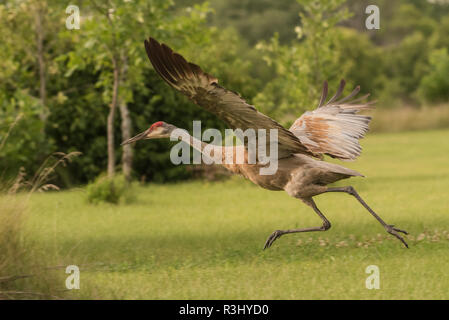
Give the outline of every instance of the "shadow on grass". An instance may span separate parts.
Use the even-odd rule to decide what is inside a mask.
[[[74,260],[81,259],[93,271],[126,271],[132,269],[144,270],[150,272],[168,268],[174,269],[196,267],[201,267],[205,268],[220,265],[230,265],[271,263],[278,264],[294,262],[328,261],[331,256],[343,258],[350,256],[355,256],[363,259],[371,257],[388,257],[401,259],[404,255],[421,255],[423,248],[443,249],[447,251],[448,239],[442,239],[438,242],[421,242],[410,240],[411,249],[407,250],[395,239],[387,234],[377,233],[373,230],[369,231],[370,236],[338,233],[339,234],[312,233],[297,235],[287,235],[277,240],[273,247],[267,250],[261,250],[268,235],[259,231],[240,233],[229,233],[217,235],[210,234],[172,235],[131,236],[124,239],[112,237],[90,238],[86,239],[71,253]],[[73,248],[76,243],[70,239],[58,244],[64,248]]]

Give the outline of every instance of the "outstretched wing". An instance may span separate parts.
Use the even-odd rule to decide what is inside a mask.
[[[244,131],[248,129],[266,129],[267,135],[269,134],[269,129],[278,129],[278,154],[279,158],[287,157],[292,154],[299,153],[310,155],[315,155],[304,146],[294,134],[269,117],[257,111],[254,106],[249,104],[237,93],[226,89],[218,84],[218,80],[214,77],[202,71],[200,67],[192,63],[187,62],[180,54],[173,52],[167,45],[158,43],[155,39],[150,38],[149,41],[145,40],[145,46],[147,54],[156,72],[171,86],[185,95],[191,100],[208,111],[215,114],[226,122],[232,129],[240,129]],[[268,146],[266,150],[270,150]]]
[[[302,143],[312,152],[318,154],[326,154],[334,158],[345,160],[353,160],[359,156],[361,152],[361,147],[359,143],[359,139],[363,138],[369,128],[370,116],[357,114],[360,111],[372,108],[371,104],[376,101],[366,102],[360,102],[367,98],[369,94],[354,100],[350,100],[360,92],[360,86],[356,87],[351,94],[346,97],[339,100],[345,86],[345,81],[341,80],[339,89],[336,94],[325,103],[328,92],[328,86],[327,82],[324,83],[323,90],[319,104],[316,110],[306,112],[292,124],[289,130],[295,134]]]

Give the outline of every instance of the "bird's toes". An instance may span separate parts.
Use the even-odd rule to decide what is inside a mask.
[[[279,238],[283,233],[281,230],[276,230],[270,235],[266,241],[264,246],[264,250],[270,247],[271,247],[275,240]]]
[[[271,234],[266,241],[263,249],[265,250],[265,249],[269,248],[272,244],[274,242],[273,237]]]
[[[395,231],[400,232],[406,235],[410,234],[406,231],[398,228],[393,228]]]
[[[389,225],[389,228],[390,226],[392,230],[403,233],[407,235],[409,234],[408,232],[402,229],[397,228],[393,225]]]
[[[402,232],[406,234],[409,234],[403,230],[401,230],[392,226],[393,225],[389,225],[387,228],[387,232],[394,236],[402,242],[406,248],[409,248],[408,244],[406,242],[403,237],[398,234],[398,232]]]

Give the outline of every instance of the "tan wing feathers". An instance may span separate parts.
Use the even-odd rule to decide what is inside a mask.
[[[255,107],[249,104],[237,93],[220,86],[216,78],[202,71],[200,67],[195,64],[188,62],[180,55],[172,51],[169,47],[164,44],[160,44],[151,37],[149,41],[145,40],[145,46],[147,54],[157,73],[169,84],[176,89],[184,94],[193,101],[207,110],[217,115],[225,121],[234,129],[241,129],[244,131],[248,129],[278,129],[278,152],[280,158],[288,156],[295,153],[302,153],[308,155],[316,156],[305,146],[300,141],[294,134],[269,117],[257,111]]]
[[[326,99],[328,94],[328,84],[326,80],[323,85],[323,89],[322,94],[320,100],[320,101],[317,108],[319,108],[324,105]]]
[[[334,102],[337,104],[341,104],[346,101],[349,100],[355,96],[360,92],[360,86],[356,86],[356,87],[352,92],[352,93],[348,95],[348,96],[344,98],[339,100],[340,101]],[[368,95],[369,97],[369,94]]]
[[[325,103],[328,91],[328,87],[327,82],[324,83],[321,97],[317,109],[305,112],[299,119],[297,119],[290,129],[309,150],[318,154],[326,154],[332,157],[344,160],[353,160],[361,154],[361,147],[359,143],[359,139],[363,138],[369,128],[370,116],[357,114],[359,111],[370,109],[375,101],[359,103],[370,95],[365,95],[358,99],[350,100],[360,92],[360,87],[358,86],[347,96],[339,100],[346,82],[342,80],[336,94]]]
[[[330,99],[327,103],[326,105],[330,105],[330,104],[338,99],[341,95],[344,89],[345,85],[345,80],[342,79],[340,83],[339,87],[336,93]]]

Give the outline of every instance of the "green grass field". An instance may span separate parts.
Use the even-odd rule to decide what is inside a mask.
[[[449,196],[449,130],[369,135],[363,142],[364,152],[360,160],[346,165],[365,174],[367,178],[356,178],[341,181],[339,185],[351,184],[384,220],[410,232],[408,240],[411,249],[405,249],[399,241],[386,233],[377,221],[353,198],[344,194],[325,194],[316,198],[318,205],[333,224],[330,231],[287,235],[276,241],[271,249],[261,250],[266,239],[275,229],[316,226],[322,223],[310,208],[283,192],[273,192],[262,189],[239,177],[220,183],[193,182],[168,185],[151,185],[136,188],[137,201],[127,205],[87,205],[83,189],[33,195],[26,228],[36,245],[42,249],[42,263],[58,260],[62,265],[79,264],[81,271],[81,289],[69,294],[75,297],[110,299],[389,299],[449,299]],[[378,265],[380,272],[380,290],[367,290],[365,268],[370,265]]]

